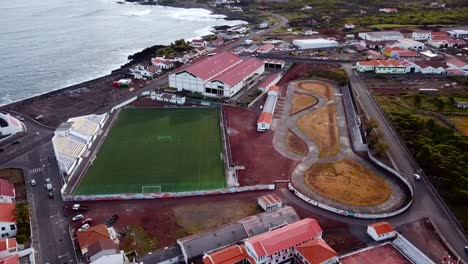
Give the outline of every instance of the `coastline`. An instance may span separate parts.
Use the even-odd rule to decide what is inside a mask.
[[[92,86],[96,84],[112,80],[116,78],[116,76],[121,76],[128,72],[130,66],[147,61],[154,55],[156,50],[160,48],[166,47],[169,45],[161,45],[157,44],[143,49],[127,56],[128,62],[115,69],[111,69],[109,73],[101,76],[63,87],[39,94],[34,95],[20,100],[11,102],[0,106],[0,110],[14,110],[19,106],[24,106],[31,102],[52,97],[55,95],[60,94],[68,90],[72,90]],[[160,5],[164,6],[188,9],[195,8],[205,9],[211,12],[212,15],[225,15],[222,19],[230,21],[235,20],[243,20],[248,22],[244,17],[232,15],[228,16],[217,11],[212,7],[206,4],[187,2],[187,4],[179,5]],[[146,4],[157,5],[153,3],[136,3],[138,1],[132,1],[135,3],[145,5]]]

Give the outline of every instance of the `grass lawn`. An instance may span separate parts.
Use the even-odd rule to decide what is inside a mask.
[[[225,187],[224,164],[222,158],[222,146],[219,110],[212,108],[200,108],[196,109],[129,109],[122,111],[97,155],[96,159],[78,188],[75,194],[101,194],[142,193],[142,186],[161,186],[161,192],[176,192],[215,189]],[[143,192],[159,192],[159,187],[147,187]]]

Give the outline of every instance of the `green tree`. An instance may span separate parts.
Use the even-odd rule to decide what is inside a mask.
[[[414,102],[417,107],[420,108],[422,99],[420,95],[416,95],[414,98]]]

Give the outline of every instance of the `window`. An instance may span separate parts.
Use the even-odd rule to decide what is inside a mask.
[[[5,229],[5,227],[2,227],[1,230],[4,231]]]
[[[11,224],[10,226],[10,230],[15,230],[16,228],[14,224]]]

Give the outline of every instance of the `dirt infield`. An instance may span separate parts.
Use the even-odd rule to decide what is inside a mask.
[[[274,131],[269,131],[262,133],[256,132],[256,122],[261,110],[256,105],[249,109],[228,106],[224,108],[225,120],[227,124],[227,129],[233,164],[237,166],[245,166],[245,170],[238,171],[238,178],[241,186],[260,184],[270,184],[277,180],[283,180],[288,179],[293,169],[298,163],[287,158],[278,153],[273,147],[272,143]]]
[[[448,117],[462,133],[466,136],[468,136],[468,116],[448,116]]]
[[[391,188],[384,178],[376,175],[372,171],[356,162],[348,159],[333,163],[318,163],[309,168],[305,175],[305,181],[312,190],[326,197],[339,202],[352,205],[363,205],[368,206],[380,204],[388,200],[391,195]]]
[[[294,114],[312,106],[316,104],[319,101],[313,96],[302,93],[295,92],[293,98],[291,111],[290,115],[294,115]]]
[[[295,134],[289,130],[288,129],[287,140],[287,145],[290,150],[295,153],[300,155],[304,156],[307,154],[308,150],[306,143]]]
[[[314,82],[303,82],[298,85],[300,88],[308,91],[316,93],[323,96],[325,98],[329,100],[332,100],[333,98],[333,89],[328,85],[322,83]]]
[[[297,125],[300,129],[317,143],[319,147],[320,151],[320,157],[332,156],[336,154],[340,151],[339,140],[339,133],[338,128],[336,122],[336,104],[331,104],[323,107],[313,112],[302,117],[298,120]]]
[[[385,244],[387,245],[377,247],[361,252],[345,257],[340,259],[341,263],[346,264],[377,264],[375,263],[382,264],[410,264],[411,262],[402,255],[390,244]]]

